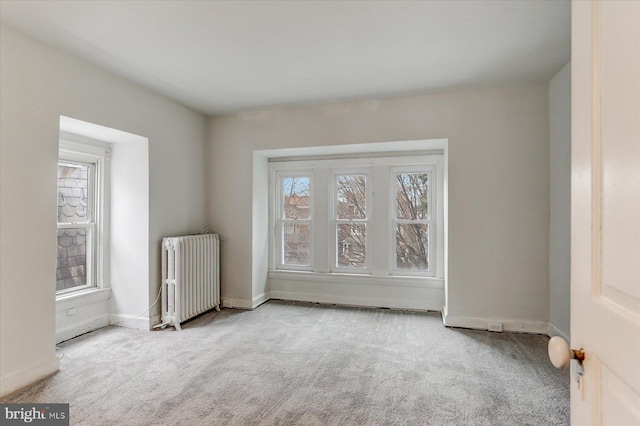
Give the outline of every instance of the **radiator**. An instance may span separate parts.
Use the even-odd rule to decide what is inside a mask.
[[[181,330],[181,323],[202,313],[212,309],[220,310],[219,251],[219,236],[214,234],[195,235],[163,238],[162,263],[162,326],[174,326],[177,330]]]

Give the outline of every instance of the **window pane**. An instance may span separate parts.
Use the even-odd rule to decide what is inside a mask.
[[[286,177],[282,179],[282,185],[284,201],[284,219],[310,219],[310,177]]]
[[[428,219],[428,174],[424,173],[396,173],[397,219]]]
[[[356,224],[337,224],[337,255],[338,267],[353,268],[366,268],[366,225],[361,223]]]
[[[366,219],[366,175],[341,175],[337,177],[337,219]]]
[[[59,229],[57,235],[57,276],[56,291],[62,290],[87,284],[87,264],[86,260],[87,250],[87,228],[72,228],[70,229]]]
[[[310,227],[309,224],[285,224],[283,231],[284,265],[309,265],[310,236],[309,231]]]
[[[397,269],[404,270],[423,271],[428,270],[428,225],[424,224],[398,224],[396,228],[396,249]]]
[[[60,162],[58,166],[58,223],[84,223],[90,221],[89,208],[89,170],[90,166],[86,165],[66,162]]]

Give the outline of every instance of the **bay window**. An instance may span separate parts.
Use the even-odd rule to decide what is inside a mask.
[[[280,159],[270,164],[271,242],[271,269],[275,272],[297,271],[321,275],[338,274],[343,281],[349,277],[398,277],[392,282],[413,277],[428,277],[442,279],[444,272],[444,243],[438,232],[442,232],[443,157],[440,153],[434,155],[314,159],[289,161]]]

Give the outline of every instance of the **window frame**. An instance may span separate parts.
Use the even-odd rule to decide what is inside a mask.
[[[63,297],[75,293],[106,287],[105,274],[107,267],[106,262],[108,251],[105,243],[108,225],[108,187],[106,178],[108,174],[108,160],[111,154],[110,149],[61,139],[59,143],[58,164],[67,162],[89,166],[88,186],[89,192],[88,208],[90,216],[88,222],[73,223],[57,222],[57,230],[83,228],[87,229],[86,246],[86,270],[87,284],[55,291],[57,297]]]
[[[423,164],[419,165],[415,165],[393,166],[389,168],[390,182],[389,200],[390,204],[389,209],[390,224],[389,231],[389,238],[390,248],[389,253],[390,275],[399,276],[413,276],[436,277],[437,261],[436,254],[437,254],[438,210],[436,206],[437,200],[437,194],[434,196],[433,192],[438,190],[436,164],[427,165]],[[403,224],[423,224],[427,225],[428,238],[427,251],[427,260],[428,268],[425,270],[413,270],[399,269],[397,263],[397,225]],[[397,175],[402,173],[409,174],[428,174],[427,199],[427,219],[398,219],[397,204]]]
[[[383,155],[372,155],[300,157],[275,157],[268,161],[269,185],[269,278],[293,280],[333,279],[337,282],[368,282],[380,284],[380,279],[392,286],[396,285],[441,286],[445,276],[446,261],[444,199],[446,182],[445,151],[415,153],[408,155],[400,152]],[[430,271],[408,271],[395,269],[395,231],[392,226],[392,214],[394,198],[392,182],[395,177],[391,170],[402,170],[414,171],[431,170],[431,215],[429,263]],[[313,239],[310,247],[313,265],[306,268],[282,267],[275,236],[278,231],[276,202],[280,197],[276,175],[293,173],[311,174],[312,179]],[[334,228],[336,174],[367,174],[369,179],[368,186],[368,207],[370,223],[367,232],[367,269],[351,268],[337,268],[337,251],[343,248],[337,246]]]
[[[330,271],[338,273],[365,274],[371,274],[371,256],[370,249],[371,245],[372,221],[372,198],[371,171],[370,167],[330,167],[331,185],[328,185],[329,189],[330,211],[329,225],[330,233],[329,247],[330,257]],[[354,175],[364,175],[366,184],[365,203],[366,219],[338,219],[338,176],[352,176]],[[338,248],[338,224],[349,224],[351,223],[356,224],[360,223],[365,224],[366,233],[365,250],[365,268],[345,267],[340,267],[338,262],[340,253],[343,249],[342,247]]]
[[[290,170],[277,170],[274,175],[276,192],[276,201],[274,204],[275,212],[275,236],[274,240],[275,246],[276,267],[281,270],[310,271],[314,270],[314,240],[313,236],[314,228],[314,175],[312,169],[294,169]],[[283,180],[287,178],[303,177],[309,178],[309,219],[288,219],[284,218],[284,203]],[[286,264],[284,261],[285,250],[284,249],[284,231],[287,225],[294,225],[297,224],[307,224],[309,227],[309,247],[308,264],[304,265]]]

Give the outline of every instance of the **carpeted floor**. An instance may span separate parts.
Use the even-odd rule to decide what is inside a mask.
[[[547,336],[488,332],[444,328],[439,314],[330,306],[297,302],[271,301],[252,311],[225,310],[207,314],[184,325],[183,331],[168,330],[145,332],[111,326],[61,344],[64,354],[59,373],[2,399],[2,402],[70,402],[71,424],[100,425],[523,425],[560,425],[569,423],[569,373],[554,369],[546,357]]]

